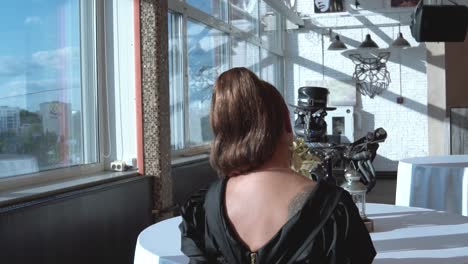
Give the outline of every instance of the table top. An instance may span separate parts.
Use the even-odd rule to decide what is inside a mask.
[[[418,157],[408,158],[400,160],[400,162],[418,165],[427,165],[438,166],[436,165],[443,166],[459,166],[456,164],[462,164],[466,166],[468,166],[468,155],[441,155],[439,156],[434,156]]]
[[[378,253],[374,263],[405,263],[448,264],[454,263],[463,264],[468,263],[468,218],[458,215],[421,208],[374,204],[369,209],[369,217],[374,220],[375,230],[371,235],[375,247]]]
[[[374,220],[374,231],[371,236],[378,254],[373,263],[380,264],[395,263],[404,264],[408,263],[415,264],[419,263],[432,264],[468,264],[468,217],[436,211],[428,209],[369,203],[367,207],[368,217]],[[150,226],[140,233],[137,242],[134,264],[155,263],[188,263],[188,258],[183,255],[180,250],[180,234],[178,226],[181,221],[181,217],[174,217]]]

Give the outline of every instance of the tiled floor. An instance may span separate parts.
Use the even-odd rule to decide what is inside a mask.
[[[376,185],[373,190],[369,193],[367,195],[366,201],[372,203],[374,203],[395,204],[396,184],[396,179],[378,179]]]

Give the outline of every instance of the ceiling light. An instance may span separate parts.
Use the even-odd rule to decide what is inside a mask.
[[[367,34],[365,40],[360,44],[359,48],[379,48],[379,47],[371,38],[370,34]]]
[[[411,46],[409,42],[404,38],[401,32],[399,32],[398,38],[390,45],[393,47],[409,47]]]
[[[339,35],[336,35],[333,40],[331,44],[329,45],[328,50],[343,50],[347,49],[347,47],[340,39]]]

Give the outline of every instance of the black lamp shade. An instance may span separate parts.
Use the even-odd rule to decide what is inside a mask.
[[[328,50],[343,50],[347,49],[347,47],[340,39],[339,35],[336,35],[334,39],[328,48]]]
[[[394,47],[409,47],[411,46],[409,42],[404,38],[401,32],[400,32],[397,38],[392,44],[391,46]]]
[[[371,38],[370,34],[367,34],[365,40],[360,44],[359,48],[379,48],[379,47]]]

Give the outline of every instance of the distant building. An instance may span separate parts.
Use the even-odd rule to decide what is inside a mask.
[[[67,138],[69,134],[71,126],[71,116],[72,118],[71,104],[57,101],[50,102],[40,103],[40,116],[41,114],[43,133],[53,133],[60,137]]]
[[[29,131],[31,127],[31,124],[25,123],[27,124],[24,124],[20,125],[20,127],[19,131],[21,135],[26,135]]]
[[[72,126],[72,112],[70,103],[65,103],[57,101],[50,102],[40,103],[40,113],[42,122],[43,134],[52,133],[57,137],[57,143],[58,151],[55,153],[48,153],[51,155],[58,155],[58,162],[54,160],[54,163],[69,164],[70,160],[70,150],[69,145]]]
[[[20,109],[16,107],[0,106],[0,132],[12,130],[16,132],[18,132],[18,131],[20,127]]]

